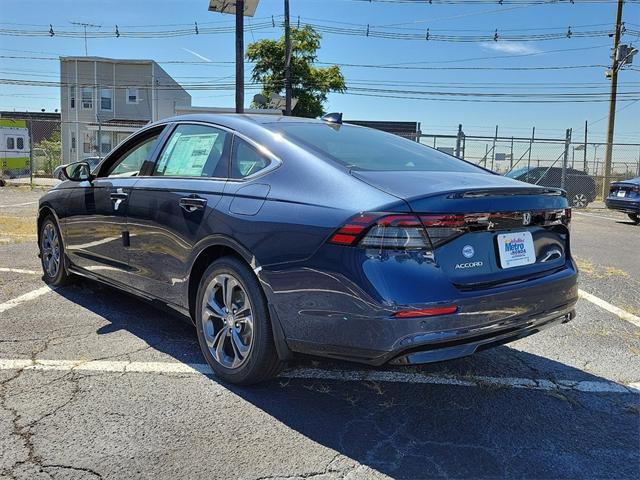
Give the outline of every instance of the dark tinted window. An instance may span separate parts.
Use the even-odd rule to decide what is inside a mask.
[[[267,125],[273,130],[281,133],[293,142],[317,151],[344,165],[358,170],[381,171],[449,171],[482,173],[483,170],[451,156],[416,142],[391,134],[376,130],[348,125],[329,125],[318,123],[283,123]]]
[[[16,142],[16,148],[21,150],[24,149],[24,141],[23,137],[17,137]]]
[[[247,142],[237,137],[235,137],[233,149],[232,160],[231,178],[243,178],[256,173],[270,164],[269,160],[254,147]]]
[[[158,176],[204,177],[226,177],[228,163],[223,160],[223,154],[228,133],[220,129],[203,125],[182,124],[178,125],[167,142],[156,164],[153,175]]]

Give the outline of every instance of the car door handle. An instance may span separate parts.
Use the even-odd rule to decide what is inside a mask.
[[[110,197],[113,203],[113,207],[114,211],[118,210],[122,202],[124,202],[128,197],[128,193],[124,192],[120,189],[119,188],[116,192],[112,192],[110,193]]]
[[[179,204],[181,208],[188,212],[193,212],[199,210],[204,210],[207,203],[207,199],[194,196],[184,197],[179,200]]]

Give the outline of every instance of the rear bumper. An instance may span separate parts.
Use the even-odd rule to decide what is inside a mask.
[[[478,351],[497,346],[526,337],[552,326],[572,320],[575,316],[575,310],[571,306],[570,308],[548,313],[540,317],[531,319],[522,319],[518,321],[494,325],[489,331],[485,328],[480,328],[457,332],[452,335],[439,336],[435,335],[427,339],[426,343],[419,341],[420,345],[404,352],[393,352],[388,360],[392,364],[401,365],[420,364],[454,359],[470,355]]]
[[[634,200],[630,199],[626,200],[607,198],[605,201],[607,208],[620,211],[626,213],[640,213],[640,200]]]
[[[457,313],[443,316],[401,319],[391,316],[389,310],[361,308],[358,315],[343,302],[341,307],[330,312],[319,310],[319,302],[308,301],[307,308],[297,308],[295,322],[300,329],[291,328],[290,318],[281,318],[289,327],[287,343],[291,351],[358,362],[376,366],[387,363],[400,364],[412,364],[434,362],[466,356],[477,351],[525,337],[556,324],[567,322],[575,316],[575,305],[578,299],[577,272],[571,267],[545,277],[505,288],[465,293],[450,302],[458,307]],[[331,296],[324,289],[322,302],[326,302]],[[315,304],[313,309],[309,309],[310,304]]]

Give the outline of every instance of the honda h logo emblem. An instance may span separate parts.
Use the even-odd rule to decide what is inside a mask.
[[[526,226],[531,224],[531,213],[529,212],[524,212],[522,218],[522,224]]]

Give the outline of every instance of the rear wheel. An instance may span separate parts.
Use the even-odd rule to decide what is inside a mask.
[[[577,193],[573,195],[572,199],[572,203],[573,207],[578,208],[584,208],[588,205],[589,201],[587,197],[584,193]]]
[[[630,213],[629,212],[628,216],[634,223],[639,224],[640,224],[640,214]]]
[[[266,300],[256,276],[246,264],[234,257],[224,257],[213,262],[203,275],[199,286],[196,307],[196,324],[199,342],[205,358],[218,377],[231,383],[245,385],[253,384],[275,377],[282,365],[276,352]]]
[[[39,242],[41,262],[43,270],[43,280],[47,283],[56,286],[60,286],[69,282],[70,276],[65,267],[64,262],[64,248],[58,225],[54,217],[48,215],[42,222],[40,228]]]

